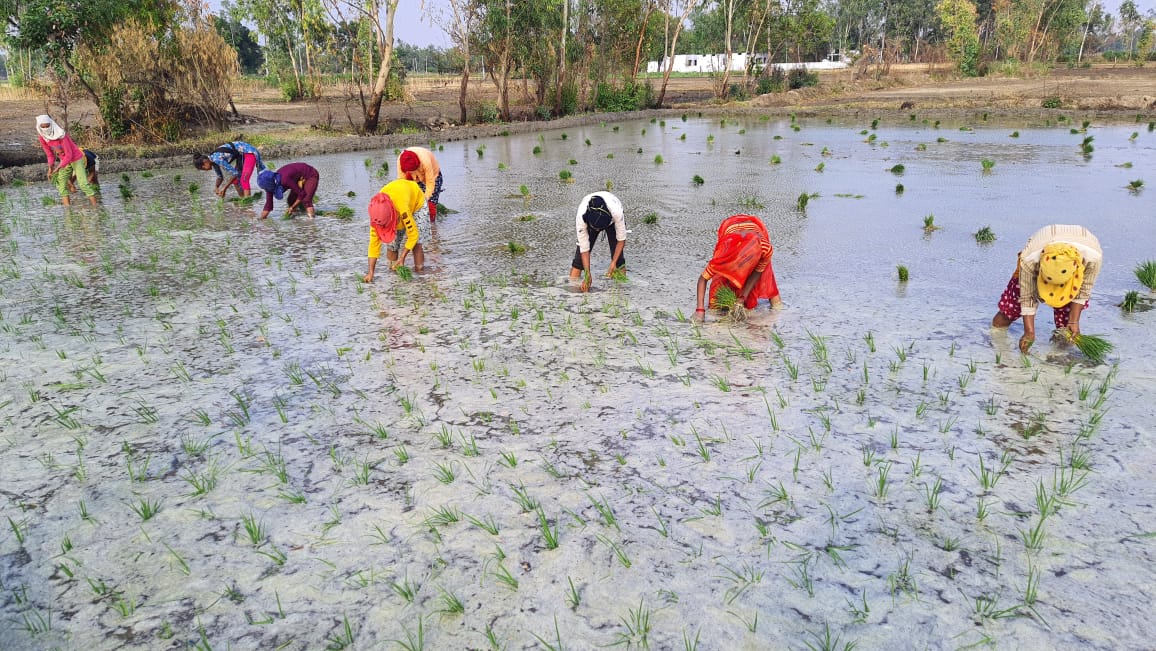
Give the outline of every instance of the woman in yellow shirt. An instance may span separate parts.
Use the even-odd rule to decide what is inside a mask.
[[[396,221],[402,228],[396,228],[394,237],[389,239],[388,229],[381,229],[382,233],[371,223],[368,251],[368,271],[363,280],[368,283],[373,281],[377,261],[380,256],[382,242],[386,243],[387,255],[392,271],[403,265],[409,252],[414,251],[414,271],[421,272],[424,265],[424,253],[421,241],[421,236],[414,214],[420,210],[424,201],[424,193],[416,182],[403,179],[398,179],[385,185],[380,192],[388,196],[396,214]]]

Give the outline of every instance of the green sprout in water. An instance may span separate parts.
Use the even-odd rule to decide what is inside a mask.
[[[985,158],[981,160],[981,165],[984,172],[987,173],[991,171],[994,168],[995,162],[994,160]]]
[[[404,266],[399,266],[396,270],[396,274],[403,280],[408,281],[412,280],[414,276],[413,272],[411,268],[403,265]]]
[[[697,174],[693,176],[692,181],[695,185],[703,185],[705,181],[704,180],[701,176]]]
[[[501,171],[508,169],[507,165],[505,163],[499,162],[498,166],[498,170]]]
[[[354,215],[354,210],[350,207],[341,203],[333,214],[334,218],[344,221],[351,221]]]
[[[1156,261],[1151,260],[1138,264],[1134,271],[1137,278],[1141,284],[1153,291],[1156,291]]]
[[[1134,312],[1138,306],[1139,298],[1139,293],[1135,289],[1127,292],[1120,306],[1125,312]]]
[[[1138,194],[1144,185],[1144,181],[1141,179],[1137,179],[1129,182],[1127,187],[1132,194]]]
[[[532,151],[533,155],[537,155],[542,153],[542,149],[541,146],[535,145],[535,146]]]
[[[905,171],[905,166],[902,164],[897,164],[892,167],[889,170],[892,174],[897,175],[902,175]]]
[[[902,196],[905,190],[903,183],[900,183],[895,186],[895,192],[896,196]]]
[[[563,182],[572,183],[574,182],[573,175],[569,170],[564,169],[559,172],[559,177]]]
[[[655,164],[662,164],[664,163],[664,159],[662,155],[656,155],[654,159]]]
[[[805,212],[810,199],[810,195],[806,192],[802,192],[799,196],[797,200],[797,209],[801,212]]]
[[[658,223],[658,217],[657,213],[650,213],[645,215],[642,220],[644,224],[654,224]]]
[[[977,242],[981,244],[986,244],[996,241],[996,236],[989,226],[984,226],[975,233],[974,236]]]
[[[909,272],[908,268],[904,265],[897,265],[897,270],[898,278],[899,282],[907,282],[909,278]]]
[[[924,218],[923,225],[924,232],[929,234],[934,231],[940,228],[934,224],[934,214],[929,214]]]
[[[528,248],[523,244],[512,240],[507,243],[506,247],[509,253],[513,255],[525,253]]]
[[[770,159],[770,164],[775,165],[777,165],[781,163],[781,158],[778,154],[772,156]]]

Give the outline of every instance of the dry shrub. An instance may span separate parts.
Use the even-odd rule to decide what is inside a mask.
[[[172,140],[180,136],[181,126],[188,122],[207,123],[222,129],[232,81],[239,73],[239,64],[235,53],[205,20],[193,20],[187,25],[175,24],[159,35],[137,21],[124,22],[113,30],[108,44],[88,57],[89,70],[97,80],[98,92],[106,96],[113,95],[121,99],[124,116],[131,125],[130,131],[137,140]],[[111,115],[104,115],[107,123]]]

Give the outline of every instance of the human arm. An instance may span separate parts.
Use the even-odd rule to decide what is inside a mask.
[[[274,193],[266,191],[264,204],[260,219],[266,219],[272,211],[274,203]]]
[[[580,256],[582,264],[582,281],[579,289],[583,292],[587,292],[591,286],[592,282],[592,274],[590,268],[590,254],[588,249],[584,251],[580,251]]]
[[[370,226],[370,236],[367,254],[368,258],[368,267],[367,274],[363,277],[363,281],[367,283],[372,282],[374,278],[376,264],[380,256],[382,242],[378,236],[376,229]]]
[[[756,285],[764,272],[760,270],[756,270],[750,273],[744,283],[737,298],[738,302],[742,303],[746,301],[747,297]]]
[[[708,279],[701,273],[697,282],[695,320],[700,321],[705,320],[705,310],[704,303]]]
[[[1035,314],[1023,314],[1024,333],[1019,341],[1019,348],[1021,352],[1026,354],[1034,342],[1036,337],[1035,322]]]
[[[607,273],[607,277],[610,277],[616,270],[624,248],[625,242],[620,239],[616,244]],[[589,255],[587,251],[584,260],[588,264],[588,259]]]
[[[38,136],[39,142],[46,156],[48,169],[48,176],[51,177],[54,170],[54,165],[56,161],[56,158],[46,141],[42,136]]]

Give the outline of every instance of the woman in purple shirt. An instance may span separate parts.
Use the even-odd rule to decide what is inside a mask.
[[[306,163],[298,162],[284,165],[275,171],[265,170],[258,175],[258,184],[265,192],[265,204],[260,218],[265,220],[272,211],[275,199],[282,199],[286,189],[290,192],[286,200],[289,205],[286,213],[287,217],[299,207],[303,207],[311,220],[315,215],[313,200],[318,186],[319,174],[316,169]]]

